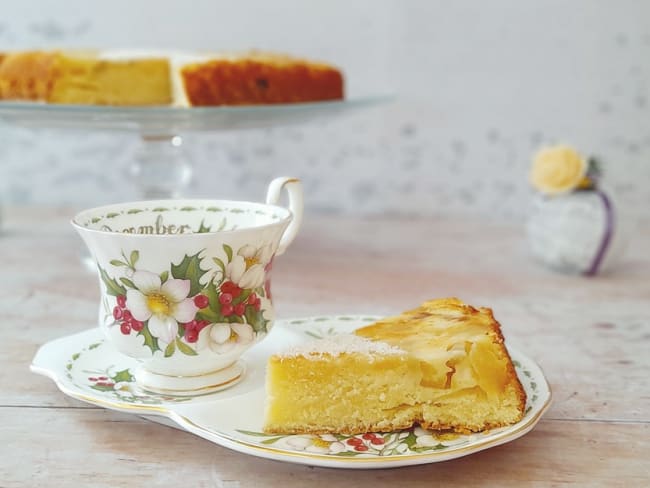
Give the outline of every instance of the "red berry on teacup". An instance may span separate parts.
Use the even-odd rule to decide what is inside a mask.
[[[240,303],[236,305],[235,304],[234,311],[235,315],[241,316],[244,315],[245,311],[245,305],[244,303]]]
[[[187,329],[185,332],[185,340],[189,343],[193,343],[197,342],[198,338],[198,331],[195,329]]]
[[[120,308],[124,309],[126,306],[126,297],[123,295],[118,295],[117,298],[117,304]]]
[[[122,334],[127,335],[129,335],[131,331],[131,326],[129,322],[125,321],[124,320],[121,324],[120,329]]]
[[[139,332],[143,329],[144,325],[144,323],[135,319],[132,319],[130,322],[131,327],[134,331]]]
[[[229,316],[233,314],[234,310],[234,308],[232,304],[228,303],[223,305],[221,311],[223,316]]]
[[[253,305],[257,302],[258,298],[256,294],[254,293],[250,293],[252,294],[248,297],[247,302],[249,305]]]
[[[232,302],[233,298],[233,296],[229,293],[222,293],[219,297],[219,302],[223,305],[229,304]]]
[[[115,306],[113,310],[113,316],[115,320],[120,320],[123,316],[123,310],[119,306]]]
[[[241,294],[242,290],[238,285],[231,281],[226,281],[221,285],[220,289],[222,293],[226,293],[232,295],[233,298],[236,298]]]
[[[197,322],[196,330],[199,332],[204,328],[210,324],[210,322],[206,320],[201,320]]]
[[[131,321],[132,317],[133,319],[132,313],[128,310],[124,310],[122,316],[125,321]]]
[[[199,294],[194,297],[194,304],[200,309],[206,308],[209,304],[209,300],[207,296],[200,294]]]

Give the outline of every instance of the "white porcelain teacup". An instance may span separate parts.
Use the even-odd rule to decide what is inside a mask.
[[[101,292],[99,324],[105,334],[120,352],[141,360],[141,367],[135,374],[137,383],[146,390],[170,394],[191,395],[207,393],[234,385],[244,375],[244,365],[239,359],[243,352],[266,335],[273,325],[274,311],[270,290],[270,272],[274,256],[282,254],[297,234],[302,219],[303,199],[301,182],[294,178],[277,178],[269,185],[266,204],[223,200],[164,200],[117,204],[85,210],[74,217],[72,223],[83,239],[97,265]],[[289,209],[276,205],[283,189],[288,191]]]

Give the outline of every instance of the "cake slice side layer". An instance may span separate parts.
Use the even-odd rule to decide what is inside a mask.
[[[272,356],[267,367],[266,432],[299,433],[350,433],[402,429],[412,425],[412,412],[416,404],[415,391],[421,380],[421,374],[418,362],[403,351],[385,344],[378,344],[352,335],[342,335],[331,339],[310,341],[304,348],[291,350],[284,354]]]
[[[290,351],[272,356],[268,362],[265,431],[271,433],[343,433],[350,434],[401,429],[419,424],[425,428],[452,430],[458,432],[474,432],[515,423],[523,417],[526,397],[504,343],[499,325],[488,308],[476,309],[456,299],[442,299],[427,302],[415,309],[356,330],[354,336],[340,336],[338,345],[328,341],[312,341],[299,351]]]

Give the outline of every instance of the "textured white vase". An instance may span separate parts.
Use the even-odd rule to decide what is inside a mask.
[[[531,252],[535,258],[552,268],[567,273],[593,275],[609,268],[621,253],[624,247],[623,233],[621,229],[621,221],[614,203],[608,193],[592,190],[588,191],[578,191],[559,196],[540,196],[535,199],[527,224],[527,238]]]

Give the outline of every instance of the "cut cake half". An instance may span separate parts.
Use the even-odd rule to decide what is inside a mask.
[[[309,102],[344,99],[344,79],[341,71],[331,65],[281,54],[252,51],[244,54],[228,54],[214,55],[203,60],[186,64],[180,68],[180,74],[189,105],[195,106],[280,104]]]
[[[106,105],[123,106],[197,106],[282,104],[344,99],[343,72],[331,65],[281,54],[252,51],[239,54],[235,53],[127,50],[44,50],[0,53],[0,100],[24,100],[58,104]]]
[[[524,416],[526,396],[504,344],[499,324],[494,318],[490,309],[470,307],[457,299],[440,299],[426,302],[415,309],[356,330],[354,335],[325,340],[316,340],[302,346],[271,357],[267,366],[265,428],[267,433],[341,433],[352,434],[403,429],[418,424],[427,429],[451,430],[462,433],[475,432],[516,423]]]
[[[99,51],[26,51],[6,54],[0,64],[0,99],[38,101],[47,103],[128,106],[166,105],[172,103],[172,93],[169,60],[161,57],[141,57],[129,59],[113,59],[106,57]]]

